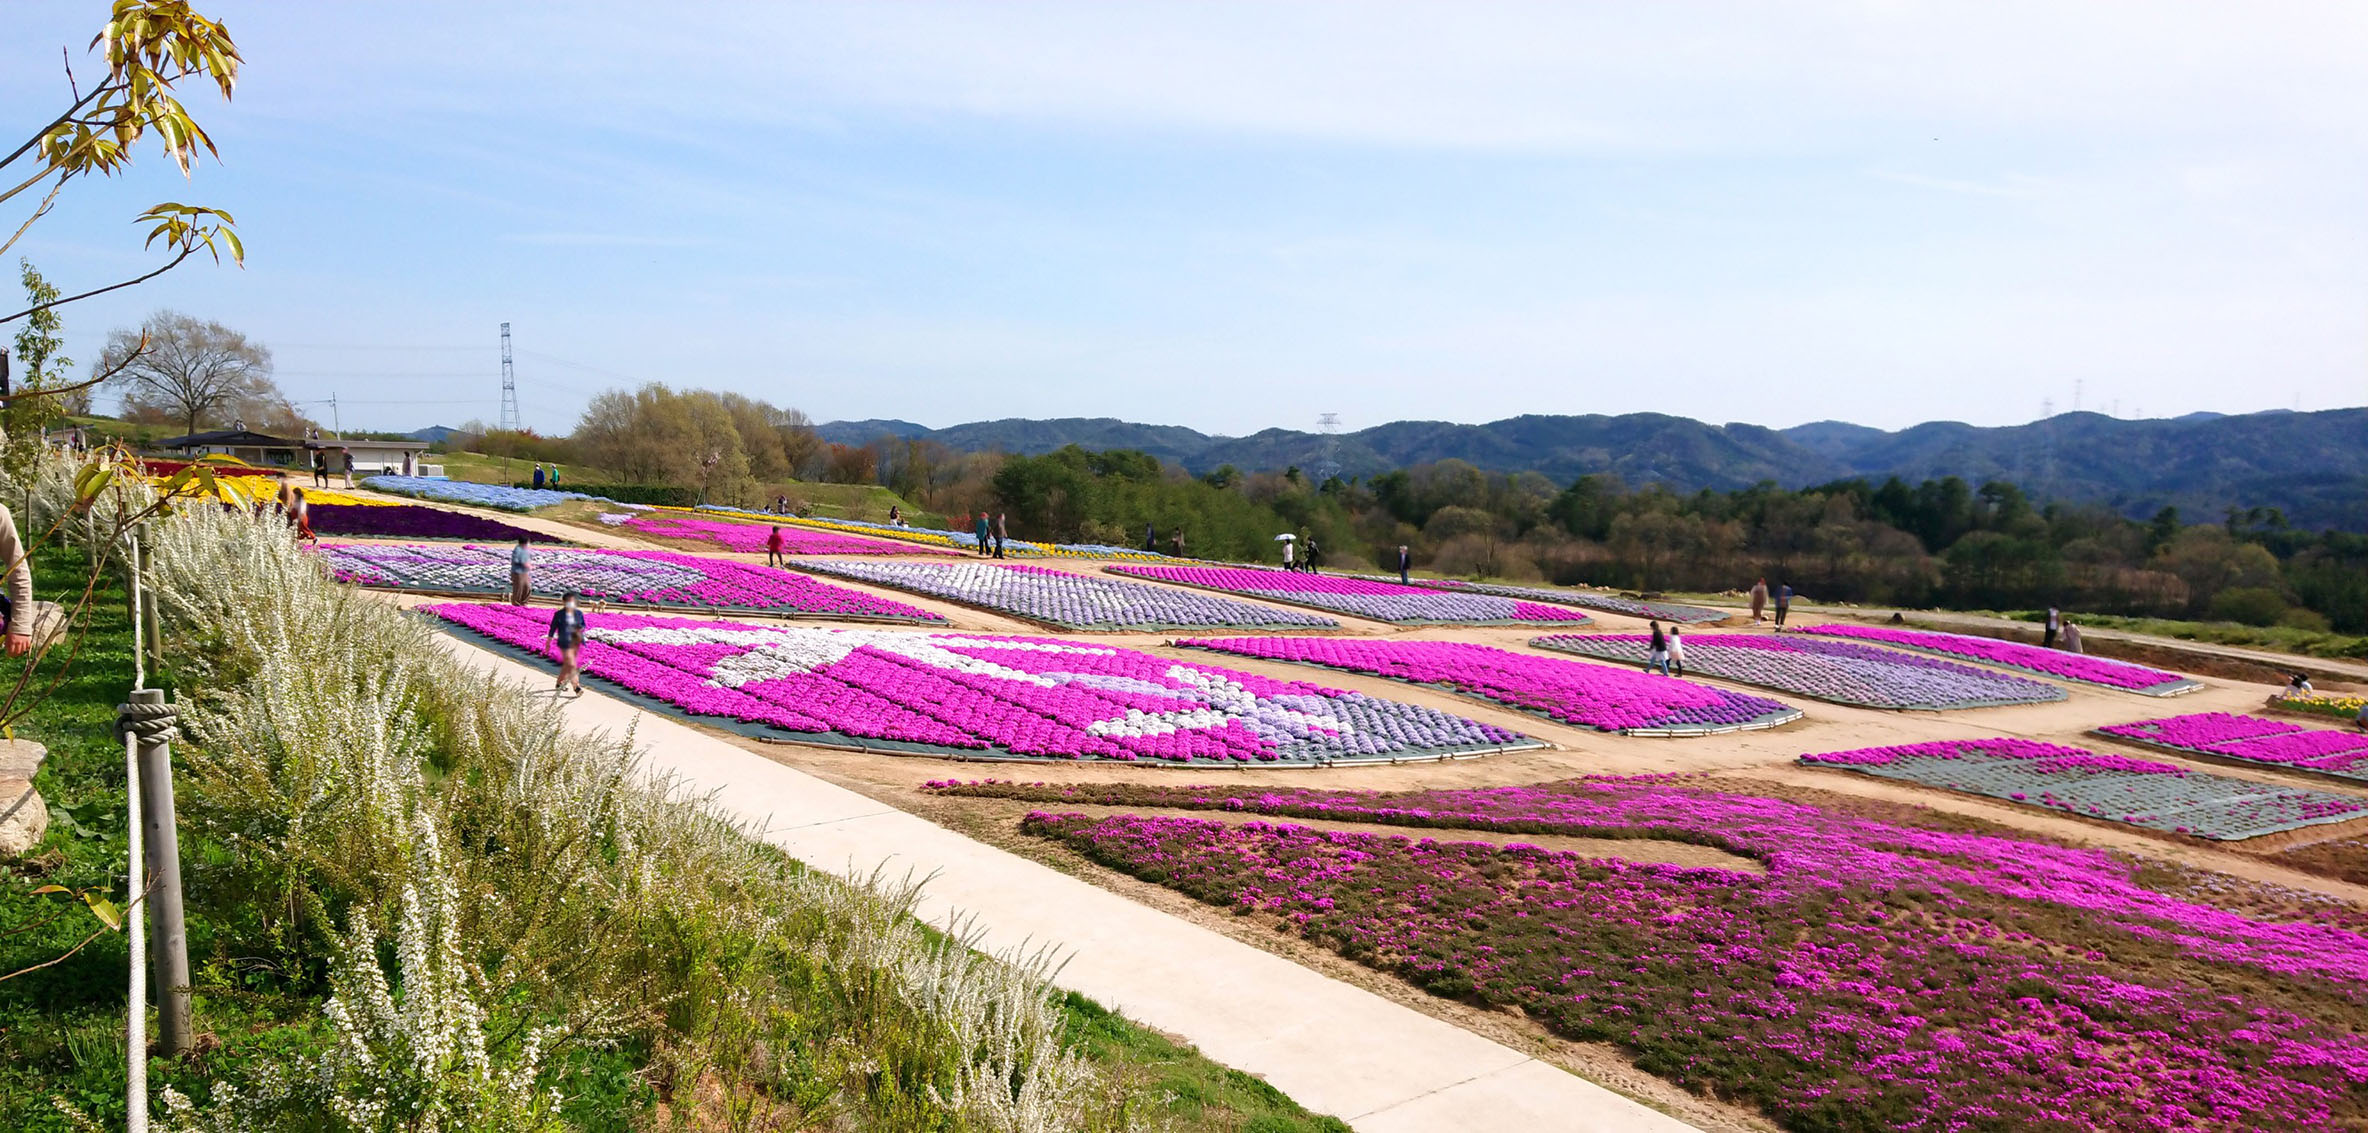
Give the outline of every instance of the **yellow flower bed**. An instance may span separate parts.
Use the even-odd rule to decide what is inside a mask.
[[[220,498],[226,502],[248,506],[267,505],[276,500],[280,482],[273,478],[250,476],[222,476],[215,479]],[[361,496],[334,489],[319,488],[298,484],[304,491],[308,502],[314,504],[364,506],[403,506],[398,502]],[[147,480],[152,484],[161,487],[169,477],[151,476]]]
[[[2276,706],[2295,711],[2348,719],[2356,717],[2364,703],[2368,703],[2368,697],[2322,695],[2295,697],[2279,697],[2275,699]]]

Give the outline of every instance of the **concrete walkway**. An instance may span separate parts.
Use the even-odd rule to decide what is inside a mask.
[[[1367,1133],[1467,1130],[1564,1130],[1591,1133],[1683,1133],[1693,1127],[1513,1049],[1006,851],[979,842],[608,696],[590,693],[562,709],[579,731],[634,732],[651,772],[672,774],[798,860],[846,876],[868,875],[876,868],[929,877],[920,914],[941,926],[966,913],[992,949],[1052,945],[1067,961],[1058,982],[1155,1029],[1180,1036],[1219,1063],[1257,1075],[1312,1111],[1334,1114]],[[498,677],[545,689],[551,675],[446,636],[448,650]],[[949,762],[949,778],[970,769]]]

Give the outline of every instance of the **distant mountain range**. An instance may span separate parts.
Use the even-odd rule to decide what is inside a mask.
[[[1295,466],[1311,472],[1330,460],[1349,478],[1452,457],[1494,471],[1537,471],[1561,485],[1587,473],[1615,473],[1634,486],[1657,481],[1681,490],[1742,488],[1767,479],[1793,489],[1849,477],[1920,479],[1954,475],[1973,483],[2006,478],[2039,499],[2099,504],[2138,518],[2173,504],[2191,520],[2217,518],[2229,507],[2278,506],[2299,526],[2368,531],[2368,408],[2303,412],[2276,411],[2234,416],[2200,413],[2174,419],[2127,420],[2091,413],[2070,413],[2023,425],[1994,428],[1936,421],[1893,432],[1833,420],[1779,430],[1741,423],[1718,425],[1658,414],[1516,417],[1479,425],[1404,420],[1333,436],[1274,428],[1244,437],[1213,436],[1183,427],[1138,424],[1109,418],[1007,419],[933,429],[902,420],[835,421],[818,427],[828,441],[859,446],[883,437],[926,438],[959,450],[1041,454],[1073,443],[1092,449],[1135,448],[1199,474],[1228,464],[1245,471],[1276,471]]]

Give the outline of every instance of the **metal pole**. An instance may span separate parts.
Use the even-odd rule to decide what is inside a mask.
[[[140,790],[143,800],[146,860],[152,895],[146,905],[151,922],[154,947],[151,957],[158,1012],[157,1037],[161,1055],[178,1058],[190,1052],[193,1044],[190,978],[169,735],[169,731],[153,741],[142,737],[139,748]],[[137,689],[130,696],[134,708],[165,706],[163,690]]]
[[[134,908],[126,925],[129,953],[129,972],[126,1030],[127,1077],[127,1129],[132,1133],[146,1133],[148,1112],[147,1067],[147,974],[145,918]],[[140,781],[140,741],[127,730],[123,734],[127,766],[128,856],[127,901],[138,901],[145,888],[143,793]]]
[[[135,678],[133,684],[135,691],[145,689],[147,647],[141,613],[143,595],[140,574],[140,543],[136,533],[126,533],[128,553],[125,558],[127,601],[127,610],[134,638]]]

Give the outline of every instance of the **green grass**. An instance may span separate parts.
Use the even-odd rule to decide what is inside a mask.
[[[472,452],[447,452],[424,457],[427,463],[441,463],[447,477],[454,480],[496,484],[531,483],[534,461],[522,458],[493,456]],[[573,465],[560,465],[562,485],[614,482],[611,473]]]
[[[2335,659],[2368,658],[2368,637],[2280,626],[2262,627],[2225,622],[2207,622],[2091,614],[2080,614],[2077,619],[2084,625],[2184,640],[2266,650],[2302,656]],[[2045,611],[1968,611],[2033,623],[2044,623]]]
[[[1158,1033],[1130,1023],[1083,996],[1067,992],[1063,1006],[1068,1018],[1069,1037],[1098,1062],[1114,1070],[1143,1108],[1160,1116],[1155,1128],[1243,1130],[1247,1133],[1348,1133],[1349,1126],[1335,1118],[1311,1114],[1264,1080],[1217,1064]]]
[[[111,732],[116,707],[130,687],[133,668],[131,632],[120,587],[108,584],[94,593],[87,636],[68,664],[66,642],[52,649],[34,674],[36,689],[65,667],[59,687],[15,725],[16,736],[45,744],[48,756],[35,782],[53,813],[51,830],[30,856],[6,864],[0,886],[0,947],[0,973],[17,971],[64,954],[100,924],[61,895],[33,895],[43,884],[101,891],[120,906],[126,901],[124,751]],[[64,1100],[108,1126],[121,1125],[126,1072],[123,1035],[128,949],[123,935],[103,932],[64,963],[0,982],[0,1129],[68,1130],[54,1100]],[[188,1090],[224,1065],[318,1039],[312,1021],[318,1002],[278,992],[266,980],[242,990],[230,959],[211,956],[219,921],[194,905],[190,913],[190,958],[214,993],[197,996],[201,1032],[212,1032],[220,1045],[187,1065],[158,1060],[151,1064],[152,1090],[174,1083]],[[51,546],[33,555],[36,593],[70,603],[87,577],[83,554]],[[185,844],[183,859],[197,869],[220,848]]]

